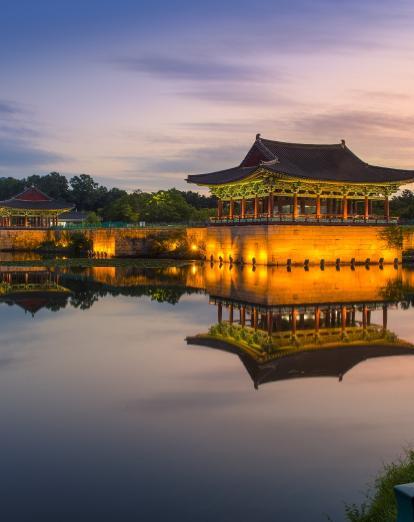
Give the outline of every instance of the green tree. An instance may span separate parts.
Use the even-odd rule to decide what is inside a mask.
[[[69,198],[69,184],[67,178],[57,172],[52,172],[48,174],[43,176],[37,175],[32,175],[27,178],[27,185],[33,185],[46,194],[51,197],[55,199],[59,199],[66,200]]]
[[[98,199],[97,192],[99,184],[95,182],[91,176],[86,174],[81,174],[81,175],[72,177],[70,180],[71,194],[71,200],[75,203],[78,210],[96,210],[96,203]]]
[[[390,206],[392,214],[396,215],[403,218],[410,219],[414,219],[414,195],[413,191],[406,189],[400,194],[391,199]]]

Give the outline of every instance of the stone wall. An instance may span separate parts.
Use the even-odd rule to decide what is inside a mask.
[[[206,229],[206,253],[208,260],[212,255],[215,261],[221,257],[226,263],[230,257],[235,261],[242,259],[245,263],[251,263],[253,258],[261,265],[286,265],[289,258],[293,264],[303,264],[306,259],[311,264],[319,264],[323,258],[327,264],[332,264],[339,258],[342,263],[350,263],[353,258],[357,262],[365,262],[368,258],[374,263],[378,263],[382,257],[385,263],[393,263],[395,258],[402,259],[402,249],[388,245],[387,241],[381,238],[381,233],[385,227],[377,226],[332,226],[314,225],[259,225],[224,227],[210,227]]]
[[[110,229],[91,229],[84,232],[92,241],[94,251],[103,252],[110,256],[145,256],[148,252],[149,239],[159,234],[170,235],[172,239],[178,235],[186,235],[188,243],[194,251],[205,252],[207,259],[212,257],[216,262],[221,257],[224,262],[242,260],[250,264],[254,258],[258,265],[268,265],[285,266],[289,258],[293,264],[303,264],[306,259],[311,264],[319,264],[323,258],[327,264],[333,264],[339,258],[342,263],[350,263],[353,257],[357,263],[364,263],[368,257],[375,264],[383,257],[385,263],[393,263],[395,258],[402,259],[402,248],[390,246],[387,241],[380,237],[385,227],[377,226],[312,226],[296,224],[298,225],[280,225],[216,226],[200,228],[170,228],[148,229],[138,228]],[[61,238],[70,235],[71,231],[18,230],[0,229],[0,250],[28,250],[36,248],[45,240]],[[414,235],[405,233],[404,246],[414,244]]]

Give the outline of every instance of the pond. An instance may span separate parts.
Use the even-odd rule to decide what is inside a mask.
[[[251,521],[302,521],[345,520],[344,503],[363,501],[366,488],[386,461],[397,458],[414,439],[414,331],[413,326],[414,271],[390,266],[378,267],[290,269],[200,265],[147,269],[136,267],[47,268],[32,266],[0,266],[0,416],[1,420],[0,479],[2,519],[9,521]]]

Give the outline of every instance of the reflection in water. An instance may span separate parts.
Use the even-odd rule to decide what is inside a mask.
[[[265,521],[270,520],[319,522],[327,511],[334,520],[343,520],[343,500],[355,500],[382,461],[392,459],[413,434],[412,387],[413,368],[412,333],[412,273],[404,269],[365,267],[320,270],[243,268],[202,265],[162,269],[116,268],[60,269],[0,267],[1,310],[0,347],[0,415],[3,420],[0,453],[2,465],[3,518],[9,520],[76,521],[129,520]],[[240,361],[261,393],[255,394]],[[342,384],[321,377],[343,378]],[[23,315],[21,307],[35,316]]]

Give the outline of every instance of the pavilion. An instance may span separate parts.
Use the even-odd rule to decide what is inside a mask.
[[[398,190],[400,186],[414,181],[414,170],[403,170],[369,165],[356,156],[346,145],[343,139],[340,144],[321,145],[288,143],[264,139],[257,133],[255,142],[239,166],[216,172],[188,176],[187,182],[207,187],[218,200],[217,217],[212,220],[218,224],[293,222],[311,222],[356,223],[361,222],[386,223],[391,220],[390,215],[389,197]]]
[[[70,211],[75,206],[71,203],[53,199],[32,185],[8,200],[0,201],[0,227],[7,227],[32,228],[48,228],[58,225],[58,218],[62,213]]]

